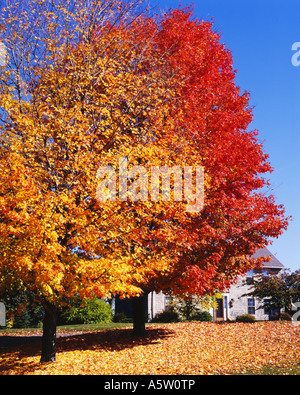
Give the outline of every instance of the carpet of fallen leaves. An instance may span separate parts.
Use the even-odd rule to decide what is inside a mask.
[[[0,360],[0,374],[152,374],[228,374],[258,370],[265,366],[284,367],[285,371],[290,366],[300,366],[300,326],[294,326],[286,322],[260,322],[251,324],[239,323],[224,324],[197,322],[150,326],[147,330],[147,336],[142,339],[136,339],[132,337],[130,329],[108,330],[62,337],[57,340],[57,361],[53,363],[39,364],[39,357],[41,344],[40,340],[12,348],[2,349]]]

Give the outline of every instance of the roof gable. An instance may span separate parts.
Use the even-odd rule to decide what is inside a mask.
[[[263,265],[264,267],[269,268],[276,268],[280,269],[284,268],[284,266],[267,248],[262,248],[258,250],[257,249],[256,253],[251,256],[253,258],[259,258],[264,256],[268,257],[271,256],[271,261],[269,262],[264,262]]]

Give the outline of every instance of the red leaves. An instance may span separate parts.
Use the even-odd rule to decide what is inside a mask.
[[[155,39],[158,48],[165,57],[164,67],[178,78],[179,84],[174,87],[176,94],[171,104],[174,114],[174,122],[167,125],[170,129],[175,128],[173,134],[169,132],[174,142],[174,136],[180,135],[180,147],[177,141],[178,159],[182,158],[192,164],[203,164],[205,171],[205,203],[204,210],[185,222],[181,221],[181,230],[176,233],[182,235],[182,249],[178,242],[174,244],[173,249],[178,251],[179,260],[174,266],[168,280],[164,277],[160,288],[169,287],[174,288],[181,292],[197,292],[222,288],[243,271],[252,267],[254,263],[249,261],[249,257],[255,250],[268,244],[270,237],[278,237],[287,226],[283,206],[276,205],[274,197],[255,192],[269,184],[264,175],[272,170],[266,154],[257,136],[257,131],[247,131],[252,118],[252,110],[249,105],[249,92],[241,92],[235,81],[235,73],[231,54],[220,41],[219,35],[213,31],[213,23],[193,19],[191,8],[170,10],[163,16],[159,33]]]

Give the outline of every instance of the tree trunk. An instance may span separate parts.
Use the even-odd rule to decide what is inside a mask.
[[[56,349],[56,334],[57,312],[57,307],[47,302],[44,305],[45,313],[43,323],[42,351],[41,359],[40,362],[51,362],[55,361]]]
[[[138,297],[134,297],[132,298],[133,308],[133,335],[139,337],[140,337],[144,336],[146,332],[145,325],[145,303],[147,295],[147,293],[144,293],[144,294]]]

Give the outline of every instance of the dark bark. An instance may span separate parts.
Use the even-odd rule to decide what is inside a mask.
[[[146,322],[145,315],[145,303],[147,295],[147,292],[142,295],[137,297],[133,297],[132,299],[133,307],[133,335],[139,337],[140,337],[144,336],[146,332],[145,323]]]
[[[56,335],[57,313],[57,307],[47,302],[44,305],[45,313],[43,323],[42,351],[41,359],[40,362],[51,362],[55,361],[56,353]]]

